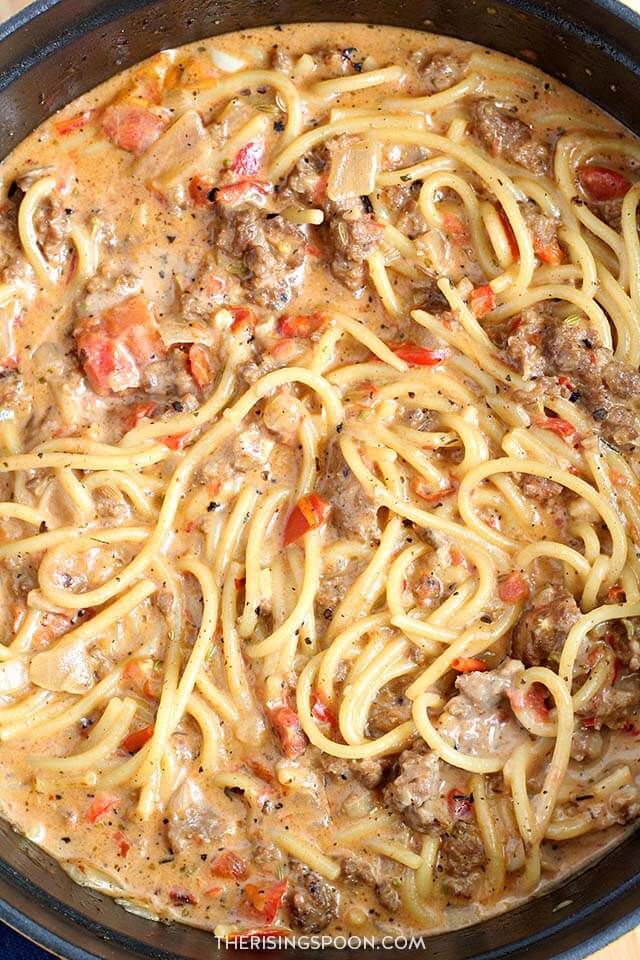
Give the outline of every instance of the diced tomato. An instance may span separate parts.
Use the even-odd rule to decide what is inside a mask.
[[[637,725],[631,721],[626,721],[623,726],[623,731],[628,734],[636,736],[640,731]]]
[[[314,244],[307,244],[305,247],[305,252],[310,256],[317,258],[321,258],[323,255],[322,249],[318,246]]]
[[[309,530],[317,528],[325,521],[331,506],[315,492],[301,498],[294,507],[287,520],[284,533],[284,545],[287,546],[306,534]]]
[[[227,879],[244,879],[248,874],[248,868],[245,860],[232,851],[225,851],[217,857],[211,866],[211,870],[214,876]]]
[[[452,820],[471,820],[473,812],[473,797],[465,794],[457,788],[452,788],[447,795],[447,802],[449,814]]]
[[[457,657],[452,661],[451,665],[453,669],[460,673],[464,673],[485,671],[489,668],[487,664],[483,659],[472,657]]]
[[[254,910],[263,917],[266,923],[270,923],[275,919],[287,888],[287,881],[284,880],[266,888],[261,888],[253,884],[246,884],[244,890]]]
[[[215,196],[212,192],[215,187],[214,181],[209,177],[201,175],[196,175],[189,181],[189,193],[190,197],[196,205],[203,206],[211,204]]]
[[[607,602],[616,604],[625,602],[626,598],[626,594],[624,589],[619,583],[615,583],[607,592]]]
[[[110,104],[104,111],[101,121],[102,128],[106,136],[114,145],[132,153],[137,156],[145,152],[161,135],[165,125],[163,120],[154,112],[146,107],[124,102]]]
[[[263,161],[265,145],[263,140],[249,142],[239,149],[231,164],[231,170],[240,177],[250,177],[255,175],[258,171]]]
[[[234,583],[235,589],[238,591],[243,589],[245,585],[246,581],[245,576],[240,578],[235,578]]]
[[[564,257],[563,251],[556,237],[553,237],[550,241],[544,242],[541,238],[534,234],[533,242],[534,250],[539,259],[545,263],[556,266],[563,263]]]
[[[190,374],[199,388],[202,389],[212,382],[213,372],[210,353],[207,348],[198,343],[193,343],[189,349],[188,357]]]
[[[451,563],[455,566],[459,565],[463,566],[467,565],[465,556],[460,550],[457,546],[451,546],[449,550],[450,557],[451,559]]]
[[[518,260],[520,255],[517,241],[510,222],[501,205],[497,205],[495,209],[497,213],[505,233],[511,254],[514,260]]]
[[[410,366],[434,366],[443,362],[448,356],[446,349],[430,349],[422,347],[409,343],[403,343],[391,347],[394,354]]]
[[[234,206],[237,204],[245,202],[253,196],[262,197],[266,196],[271,192],[272,186],[268,181],[254,177],[248,177],[220,187],[215,187],[215,201],[227,206]]]
[[[112,392],[116,393],[139,386],[141,382],[141,372],[148,363],[165,353],[165,348],[151,307],[142,295],[136,295],[94,316],[88,317],[80,322],[74,331],[78,355],[88,380],[95,392],[102,395]]]
[[[247,764],[254,774],[267,783],[273,783],[274,779],[274,773],[272,768],[263,760],[259,758],[247,760]]]
[[[215,886],[203,891],[203,895],[208,897],[215,898],[220,896],[224,891],[224,886]]]
[[[466,243],[469,239],[469,234],[467,228],[464,223],[458,215],[450,211],[446,211],[441,218],[442,227],[447,237],[457,244],[461,244]]]
[[[313,700],[311,712],[315,720],[319,723],[328,724],[332,727],[337,727],[337,719],[335,714],[324,702],[317,694]]]
[[[153,660],[150,658],[142,658],[138,657],[130,660],[125,664],[121,674],[123,681],[127,682],[137,689],[142,689],[143,684],[149,677],[153,670]]]
[[[551,431],[564,438],[571,438],[575,443],[579,438],[576,428],[568,421],[560,417],[545,417],[543,418],[538,418],[535,422],[537,426],[543,429]]]
[[[546,702],[546,689],[542,684],[534,683],[524,692],[520,689],[511,690],[507,691],[507,696],[515,710],[524,709],[533,714],[534,718],[539,722],[544,722],[548,720],[549,712]]]
[[[304,753],[307,745],[307,739],[304,733],[297,713],[289,707],[282,706],[274,709],[270,713],[271,723],[279,739],[283,755],[288,758],[294,758]]]
[[[446,487],[437,488],[435,491],[430,487],[422,477],[417,477],[411,485],[415,493],[429,505],[437,504],[455,493],[458,488],[458,484],[454,482],[449,483]]]
[[[156,403],[152,401],[143,401],[131,407],[125,419],[125,427],[128,431],[138,426],[141,420],[145,418],[151,418],[156,410]]]
[[[101,817],[111,812],[119,801],[119,797],[115,795],[107,793],[98,793],[95,797],[87,813],[86,817],[89,822],[93,824]]]
[[[257,321],[256,315],[252,309],[248,307],[230,307],[229,309],[234,318],[231,327],[231,331],[236,333],[243,329],[251,330],[255,329]]]
[[[288,338],[308,338],[323,327],[326,321],[321,313],[313,313],[311,314],[305,314],[293,315],[285,314],[281,316],[278,322],[278,333],[282,336]]]
[[[172,902],[177,905],[197,905],[197,900],[194,895],[189,892],[182,889],[175,888],[169,891],[169,896]]]
[[[157,438],[159,442],[163,444],[171,450],[179,450],[183,449],[187,442],[190,432],[165,436]]]
[[[630,180],[617,171],[600,165],[583,165],[577,168],[578,181],[590,198],[596,201],[606,201],[622,197],[627,193],[631,186]]]
[[[473,289],[469,297],[469,304],[473,312],[477,318],[481,318],[494,309],[496,305],[496,301],[494,292],[490,285],[486,284]]]
[[[326,196],[326,192],[328,183],[328,174],[319,176],[312,193],[312,198],[314,203],[320,204]]]
[[[612,469],[609,472],[610,479],[613,485],[617,487],[624,487],[628,485],[628,479],[626,475],[617,471]]]
[[[526,599],[528,595],[529,591],[528,585],[522,574],[517,571],[514,571],[501,581],[498,586],[498,595],[501,600],[506,603],[516,603]]]
[[[131,754],[137,753],[153,736],[154,728],[154,724],[150,724],[131,733],[122,741],[121,745],[122,749]]]
[[[118,847],[118,855],[126,859],[127,854],[131,847],[125,835],[122,831],[117,831],[113,836],[114,841]]]
[[[65,136],[81,129],[89,123],[94,113],[90,110],[85,110],[75,115],[58,121],[54,123],[54,127],[58,136]]]

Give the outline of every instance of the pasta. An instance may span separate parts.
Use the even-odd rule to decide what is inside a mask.
[[[531,67],[459,42],[390,28],[351,27],[353,46],[336,46],[340,25],[298,25],[220,38],[153,57],[65,108],[2,162],[0,314],[0,812],[83,881],[142,915],[200,925],[230,939],[255,931],[431,932],[475,921],[548,888],[553,853],[560,879],[617,840],[637,816],[640,691],[640,330],[639,145],[633,136]]]

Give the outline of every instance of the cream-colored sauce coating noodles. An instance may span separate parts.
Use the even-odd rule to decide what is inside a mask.
[[[605,115],[529,66],[457,41],[383,27],[313,24],[229,35],[161,54],[110,81],[46,122],[3,163],[0,247],[0,631],[0,808],[4,816],[57,858],[78,882],[98,887],[142,915],[182,920],[233,937],[252,930],[381,934],[441,929],[473,922],[559,881],[613,841],[638,814],[639,589],[640,281],[638,142]]]

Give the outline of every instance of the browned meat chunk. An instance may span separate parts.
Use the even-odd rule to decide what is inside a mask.
[[[603,735],[598,731],[591,729],[578,726],[574,731],[572,739],[571,750],[571,757],[578,762],[590,762],[601,756],[604,746]]]
[[[331,270],[335,277],[351,289],[358,289],[364,286],[367,280],[367,258],[381,240],[384,232],[383,227],[374,220],[367,198],[357,198],[340,201],[331,201],[326,194],[326,179],[330,151],[302,157],[289,177],[283,194],[292,196],[308,205],[322,208],[325,215],[324,223],[318,228],[320,236],[327,253]]]
[[[364,884],[368,886],[374,886],[376,883],[376,873],[371,862],[367,859],[355,855],[342,858],[342,877],[349,882],[356,884]]]
[[[511,712],[506,701],[507,696],[513,691],[516,678],[525,669],[520,661],[507,659],[498,669],[486,672],[476,671],[459,676],[455,683],[461,694],[449,700],[439,718],[439,731],[453,743],[455,749],[470,755],[502,754],[506,760],[527,735]]]
[[[370,737],[377,738],[388,732],[407,720],[411,718],[411,703],[404,695],[405,684],[402,677],[398,681],[394,681],[381,688],[371,707],[367,727],[367,732]]]
[[[321,765],[327,774],[335,779],[344,781],[355,780],[369,789],[374,789],[382,783],[389,769],[390,761],[386,758],[372,758],[360,760],[346,760],[322,754],[320,758]]]
[[[241,273],[240,282],[251,299],[258,304],[273,309],[281,309],[288,303],[302,279],[302,269],[306,238],[300,229],[277,215],[266,214],[264,210],[253,205],[234,206],[217,203],[214,239],[218,253],[239,265]]]
[[[543,376],[547,368],[547,362],[542,349],[542,332],[547,318],[534,308],[529,308],[513,321],[510,327],[511,331],[506,340],[506,351],[509,362],[520,371],[525,379],[530,380]]]
[[[219,838],[221,834],[221,819],[219,813],[207,805],[204,794],[194,781],[187,779],[172,796],[168,806],[167,840],[170,848],[176,854],[186,848]]]
[[[399,879],[393,878],[388,878],[376,885],[375,890],[376,897],[382,906],[392,914],[395,914],[400,908],[401,904],[400,883]]]
[[[451,819],[447,798],[451,791],[460,786],[463,775],[431,752],[411,749],[405,751],[400,755],[398,776],[385,788],[384,797],[389,807],[398,812],[410,828],[420,832],[426,832],[431,829],[448,826]],[[464,790],[460,788],[461,795]]]
[[[580,611],[574,597],[562,588],[552,586],[545,588],[532,598],[525,608],[513,631],[512,646],[514,655],[528,666],[536,666],[558,663],[564,643],[571,628],[579,619]]]
[[[350,289],[357,290],[364,286],[368,276],[367,259],[383,237],[384,228],[376,222],[371,214],[364,212],[363,201],[350,202],[345,211],[345,204],[328,201],[324,204],[325,212],[325,219],[328,224],[328,239],[332,249],[330,266],[334,276]],[[355,208],[355,216],[350,215]]]
[[[624,730],[634,735],[640,732],[640,718],[637,713],[640,705],[640,676],[633,674],[622,678],[611,685],[607,686],[588,704],[580,712],[587,720],[591,728],[598,730],[605,726],[611,729]]]
[[[608,628],[606,636],[607,641],[612,647],[619,662],[634,671],[640,670],[640,618],[634,617],[629,619],[612,621]]]
[[[547,504],[561,496],[564,489],[561,485],[553,481],[543,477],[539,477],[528,474],[521,474],[520,486],[526,497],[537,501],[542,504]]]
[[[291,887],[288,898],[288,902],[293,925],[309,933],[315,933],[322,930],[338,915],[339,895],[337,889],[325,881],[316,873],[299,864],[292,873],[291,880]]]
[[[310,53],[316,64],[316,69],[313,75],[314,80],[318,80],[362,72],[362,61],[355,47],[321,47]]]
[[[461,80],[466,71],[466,66],[452,53],[439,52],[431,53],[421,50],[412,55],[411,61],[416,65],[420,79],[427,94],[435,93],[447,89]]]
[[[335,526],[340,537],[350,538],[354,536],[369,543],[381,536],[377,516],[377,507],[367,496],[359,482],[345,462],[338,441],[332,441],[327,446],[324,453],[317,489],[318,493],[332,504],[331,521]]]
[[[548,148],[534,137],[530,127],[516,116],[498,107],[495,102],[489,99],[475,101],[471,109],[472,131],[493,156],[501,155],[509,161],[524,167],[536,174],[546,173],[549,162]]]
[[[450,896],[467,899],[472,896],[487,860],[480,833],[475,823],[459,820],[442,836],[438,866],[442,872],[444,888]]]

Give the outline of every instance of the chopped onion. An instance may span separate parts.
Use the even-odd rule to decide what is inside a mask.
[[[160,176],[179,174],[184,180],[197,169],[205,169],[211,150],[211,144],[199,115],[195,110],[186,110],[135,163],[135,170],[138,176],[146,180]]]
[[[379,162],[379,152],[377,144],[369,139],[346,143],[340,146],[333,152],[332,156],[327,188],[327,195],[332,200],[342,200],[371,194],[374,191]]]
[[[304,77],[308,76],[316,70],[316,64],[311,54],[305,53],[298,58],[293,68],[293,74],[297,77]]]
[[[23,660],[16,659],[10,659],[0,664],[0,694],[9,694],[14,693],[22,689],[28,685],[28,676],[26,666]]]
[[[226,73],[234,73],[244,69],[247,65],[246,61],[238,57],[221,50],[214,48],[210,50],[210,57],[215,67]]]
[[[70,647],[61,642],[60,647],[37,654],[32,660],[29,671],[29,678],[35,685],[51,691],[63,691],[75,694],[85,693],[94,683],[94,675],[84,646],[77,643]]]

